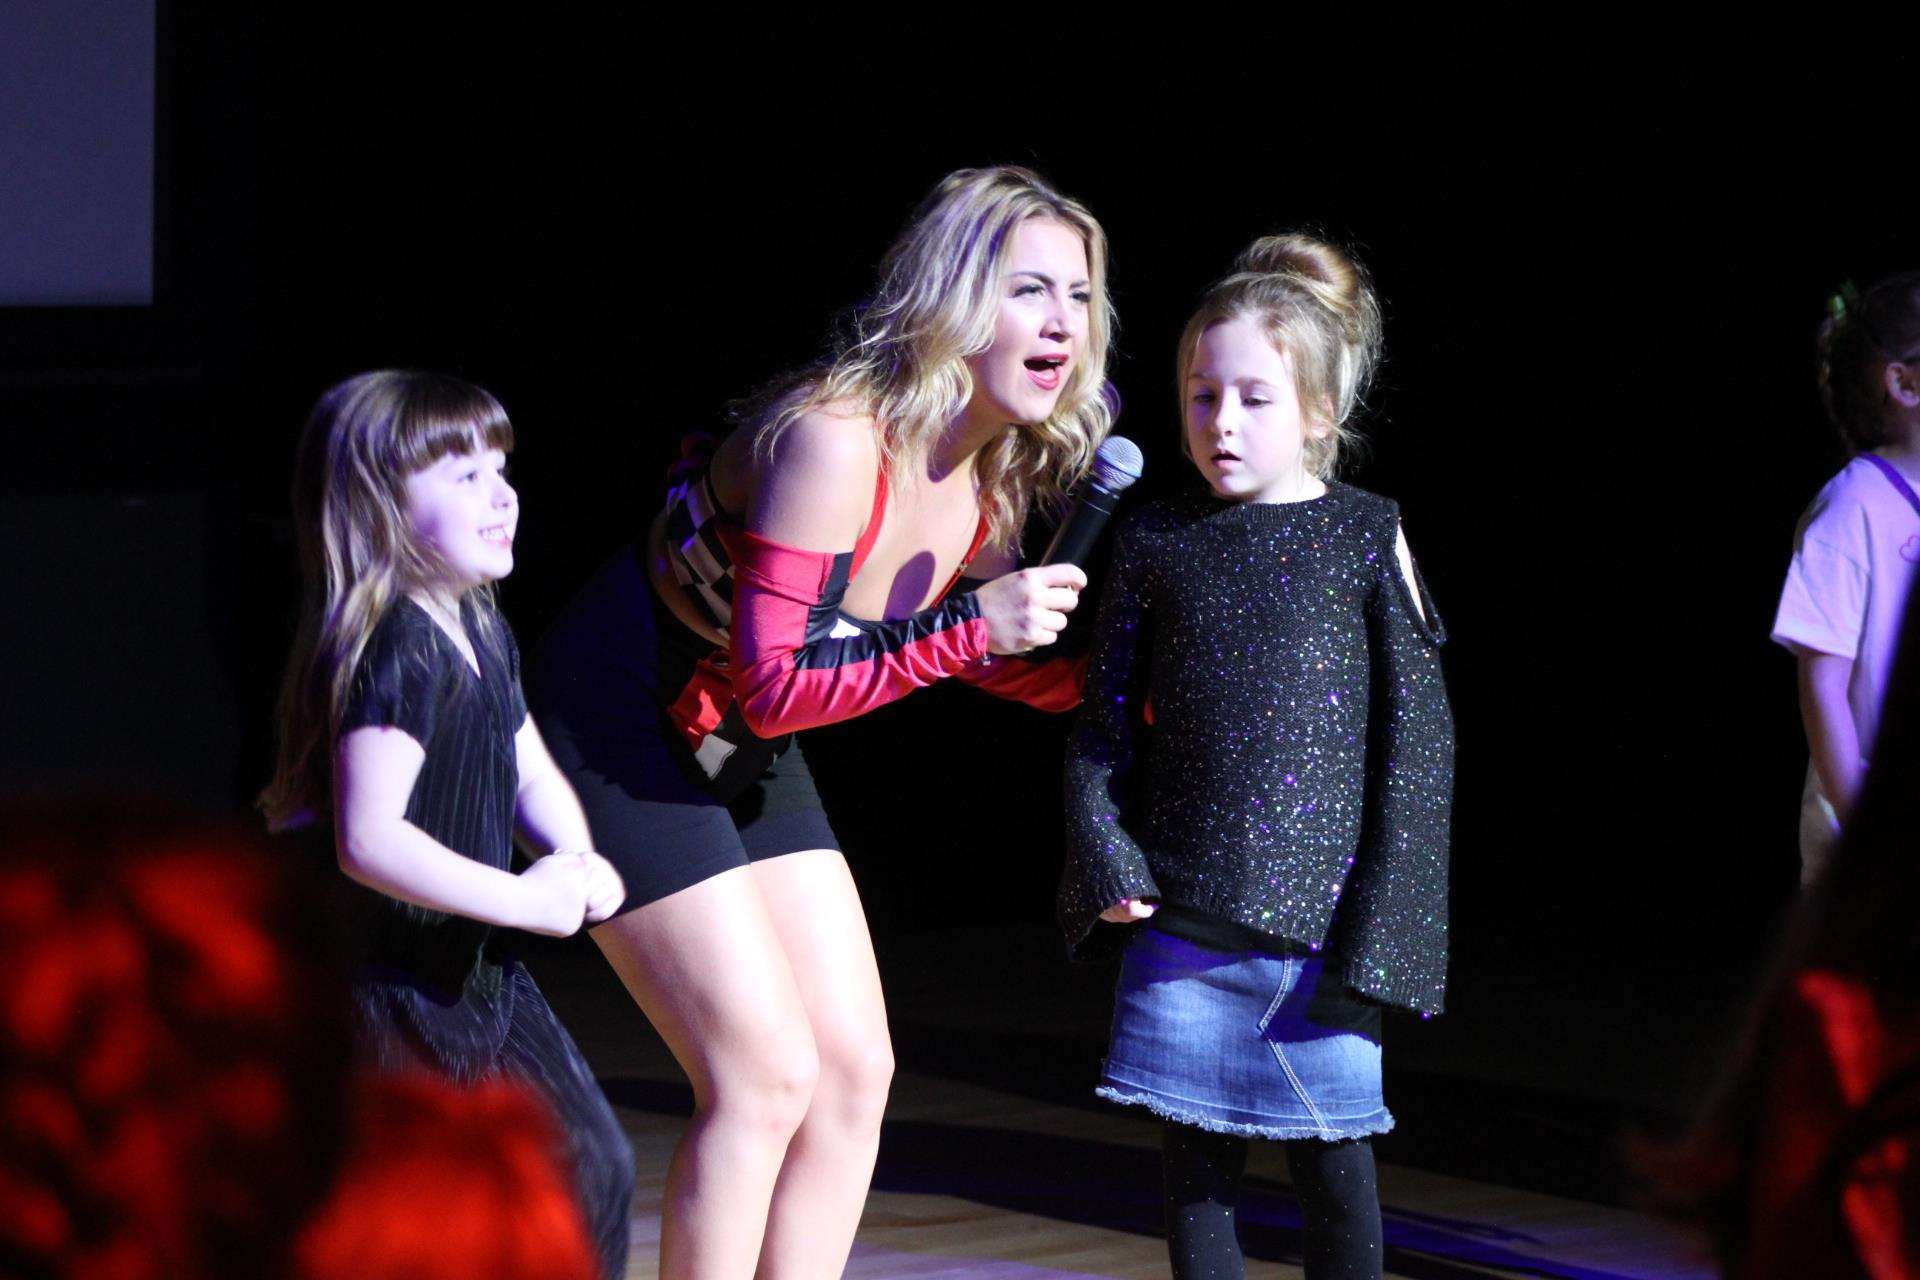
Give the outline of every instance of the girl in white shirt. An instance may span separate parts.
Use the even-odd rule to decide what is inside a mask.
[[[1809,883],[1821,873],[1867,768],[1905,604],[1920,554],[1920,272],[1904,272],[1882,280],[1862,294],[1847,286],[1832,299],[1819,333],[1819,379],[1828,416],[1856,456],[1822,489],[1799,524],[1794,552],[1772,634],[1798,658],[1800,698],[1811,758],[1801,817],[1802,882]]]

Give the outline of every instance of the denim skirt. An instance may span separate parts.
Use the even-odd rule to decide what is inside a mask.
[[[1386,1132],[1394,1123],[1382,1097],[1380,1044],[1366,1035],[1316,1024],[1307,1016],[1324,964],[1319,956],[1216,950],[1148,927],[1140,929],[1125,955],[1117,987],[1110,1046],[1098,1095],[1111,1101],[1142,1106],[1167,1119],[1210,1131],[1257,1138],[1342,1140]]]

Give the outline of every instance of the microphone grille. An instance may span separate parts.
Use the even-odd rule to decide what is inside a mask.
[[[1124,436],[1108,436],[1098,447],[1089,473],[1094,483],[1112,492],[1122,491],[1139,479],[1144,465],[1143,455],[1136,443]]]

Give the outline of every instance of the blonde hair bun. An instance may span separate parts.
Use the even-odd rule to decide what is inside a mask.
[[[1364,340],[1363,327],[1369,323],[1377,324],[1371,278],[1363,266],[1339,246],[1302,233],[1285,233],[1257,238],[1236,260],[1237,272],[1288,277],[1311,292],[1317,300],[1345,321],[1357,340]]]
[[[1267,274],[1292,274],[1329,284],[1341,283],[1343,277],[1351,278],[1356,270],[1355,263],[1335,246],[1300,233],[1288,233],[1261,237],[1250,244],[1236,259],[1236,271]]]

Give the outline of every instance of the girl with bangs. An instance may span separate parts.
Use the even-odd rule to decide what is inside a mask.
[[[423,1067],[462,1083],[503,1076],[524,1081],[546,1097],[557,1113],[606,1276],[624,1275],[633,1181],[631,1149],[585,1061],[497,930],[516,929],[563,937],[612,913],[625,894],[618,873],[594,851],[581,807],[527,715],[514,639],[492,603],[492,584],[511,571],[519,507],[504,472],[513,432],[499,402],[479,387],[434,374],[385,371],[351,377],[321,395],[298,450],[294,503],[305,588],[302,619],[281,692],[279,766],[261,804],[275,830],[330,829],[339,867],[362,888],[350,898],[358,953],[353,1000],[366,1057],[383,1069]],[[515,833],[535,860],[520,874],[511,871]]]
[[[718,449],[693,454],[652,525],[599,572],[542,643],[530,681],[539,722],[628,889],[625,903],[593,935],[692,1081],[697,1110],[669,1168],[661,1247],[663,1276],[838,1276],[864,1205],[893,1065],[881,989],[861,904],[793,732],[847,719],[949,676],[1057,712],[1078,702],[1080,664],[1044,657],[1086,581],[1074,566],[1017,570],[1014,550],[1031,507],[1058,503],[1112,424],[1104,371],[1110,329],[1104,234],[1089,212],[1024,169],[956,171],[934,189],[884,259],[879,286],[838,356],[767,391]]]

